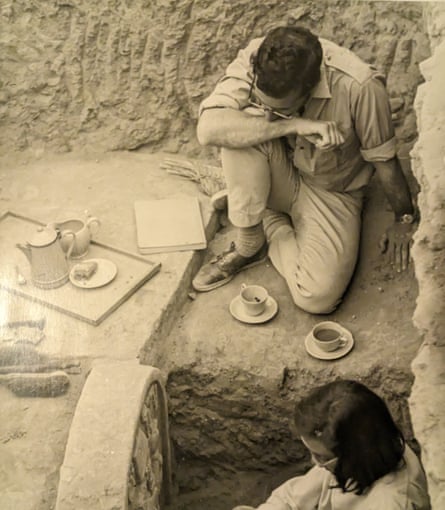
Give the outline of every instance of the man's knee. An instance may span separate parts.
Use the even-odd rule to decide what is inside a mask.
[[[347,284],[343,287],[338,285],[329,285],[315,284],[311,289],[307,284],[304,288],[299,282],[294,283],[290,289],[294,303],[300,308],[309,313],[314,314],[328,314],[333,312],[338,307]]]
[[[305,311],[312,314],[329,314],[333,312],[337,307],[342,299],[338,298],[332,299],[331,296],[315,296],[301,298],[301,296],[297,296],[293,295],[293,299],[295,304],[300,308]]]

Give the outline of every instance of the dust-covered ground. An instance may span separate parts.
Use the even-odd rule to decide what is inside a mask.
[[[190,322],[198,319],[202,330],[214,331],[221,324],[223,329],[216,335],[208,335],[209,356],[219,348],[220,333],[240,335],[241,330],[246,339],[256,331],[264,342],[270,342],[274,330],[285,332],[283,344],[269,345],[267,350],[273,355],[287,349],[309,364],[309,369],[321,373],[316,360],[308,359],[301,342],[290,334],[294,331],[305,331],[314,321],[319,319],[295,310],[284,284],[269,263],[251,270],[230,285],[189,302],[178,315],[172,333],[157,349],[164,349],[165,368],[169,366],[174,370],[170,381],[172,422],[171,427],[176,456],[176,476],[181,492],[171,507],[177,510],[197,510],[204,507],[225,510],[236,504],[258,503],[267,496],[269,489],[295,472],[294,466],[281,463],[271,466],[269,470],[257,469],[242,470],[224,463],[224,469],[195,469],[188,452],[181,447],[186,437],[174,414],[180,407],[175,388],[175,373],[182,355],[190,360],[198,333],[189,345],[183,343],[184,335],[178,335],[178,331],[186,331]],[[1,410],[0,433],[0,507],[4,510],[48,510],[55,507],[59,475],[70,425],[81,390],[89,369],[89,359],[82,359],[80,374],[69,374],[70,386],[66,395],[50,398],[27,398],[15,396],[6,386],[0,387]],[[353,282],[340,309],[329,317],[346,325],[357,335],[357,348],[337,368],[344,366],[360,370],[360,364],[355,366],[358,358],[364,364],[374,330],[378,338],[378,359],[394,361],[395,347],[402,364],[407,370],[410,353],[414,353],[420,342],[411,320],[417,293],[417,284],[411,267],[406,273],[397,274],[386,264],[377,247],[379,238],[392,216],[378,186],[374,184],[366,208],[361,256]],[[278,298],[280,309],[278,316],[270,323],[247,333],[241,324],[236,323],[228,313],[228,302],[243,278],[267,284],[272,295]],[[238,348],[228,353],[230,364],[257,363],[256,352]],[[216,239],[215,244],[225,242],[227,232],[223,231]],[[33,201],[38,195],[38,188],[30,188]],[[200,410],[196,407],[191,416],[195,419]],[[128,165],[128,158],[122,158],[122,166]],[[116,153],[117,165],[121,156]],[[189,427],[195,427],[193,419]],[[45,349],[44,343],[38,348]]]

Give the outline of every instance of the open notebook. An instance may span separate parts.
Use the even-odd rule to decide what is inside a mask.
[[[199,201],[196,197],[183,197],[181,198],[135,201],[134,206],[136,225],[137,243],[140,253],[145,254],[202,249],[206,248],[207,244],[204,230]]]

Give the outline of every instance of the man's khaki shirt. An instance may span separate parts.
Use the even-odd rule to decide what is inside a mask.
[[[392,160],[396,153],[396,143],[392,121],[388,95],[384,83],[384,77],[373,67],[365,63],[352,52],[329,41],[320,38],[323,50],[323,61],[321,67],[321,79],[311,94],[301,117],[316,120],[335,121],[346,141],[338,147],[328,151],[318,149],[303,137],[297,136],[287,137],[289,145],[293,152],[294,164],[309,182],[332,191],[353,191],[361,188],[369,182],[373,172],[372,162]],[[240,50],[235,60],[227,67],[225,75],[220,79],[211,95],[200,104],[200,115],[205,109],[216,108],[232,108],[256,115],[261,114],[260,110],[249,105],[249,92],[253,78],[251,55],[258,50],[263,38],[253,40],[245,49]]]

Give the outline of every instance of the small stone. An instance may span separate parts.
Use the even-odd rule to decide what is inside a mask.
[[[356,314],[352,315],[351,319],[352,317],[352,320],[354,320],[358,317],[355,315]]]
[[[384,292],[384,289],[382,287],[378,287],[378,291],[382,293]]]
[[[192,300],[195,300],[197,296],[197,293],[193,291],[188,293],[188,297]]]

